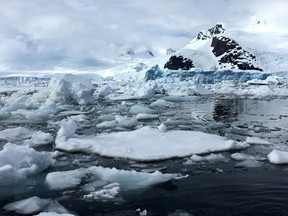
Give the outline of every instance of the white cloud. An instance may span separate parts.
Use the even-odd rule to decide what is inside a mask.
[[[288,29],[286,10],[288,6],[288,0],[172,0],[87,0],[31,0],[27,1],[17,0],[0,0],[0,61],[9,60],[26,61],[30,59],[41,61],[52,59],[63,59],[72,58],[77,59],[109,57],[114,57],[120,53],[122,49],[129,47],[144,47],[161,50],[171,47],[178,48],[186,44],[200,29],[209,27],[219,21],[237,24],[245,23],[253,14],[268,20],[269,24],[275,26],[279,29]]]

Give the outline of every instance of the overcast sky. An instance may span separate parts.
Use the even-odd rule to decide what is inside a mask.
[[[271,24],[283,29],[288,29],[288,0],[0,0],[0,62],[6,60],[13,60],[20,61],[32,59],[40,60],[61,59],[74,58],[72,59],[111,57],[117,55],[123,50],[130,48],[164,50],[170,47],[177,49],[189,42],[199,30],[210,27],[217,22],[225,22],[235,25],[239,25],[245,23],[254,15],[267,20]]]

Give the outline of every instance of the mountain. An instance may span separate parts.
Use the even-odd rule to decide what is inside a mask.
[[[183,48],[172,54],[167,62],[165,63],[164,68],[175,70],[181,69],[184,70],[189,70],[195,68],[199,68],[205,70],[220,70],[224,69],[241,70],[255,70],[260,71],[264,70],[260,67],[255,55],[242,47],[241,45],[229,36],[225,34],[226,31],[223,24],[217,24],[211,28],[206,31],[200,31],[196,37],[187,45]]]

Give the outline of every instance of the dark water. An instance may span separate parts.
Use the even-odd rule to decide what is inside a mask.
[[[254,146],[241,152],[256,156],[263,157],[262,166],[257,168],[235,167],[237,162],[230,159],[230,154],[235,152],[226,152],[222,154],[228,159],[224,161],[198,163],[190,165],[184,165],[187,158],[163,161],[155,163],[139,164],[129,160],[105,158],[97,155],[75,154],[65,154],[57,158],[56,164],[40,175],[31,177],[21,184],[8,188],[0,188],[0,203],[1,207],[10,202],[33,196],[56,199],[68,210],[79,215],[139,215],[136,209],[147,210],[149,215],[186,215],[230,215],[256,215],[288,215],[288,166],[277,166],[270,164],[265,157],[274,147],[270,146]],[[195,97],[195,99],[187,101],[174,103],[169,107],[161,107],[155,108],[160,115],[159,119],[140,121],[142,125],[158,126],[162,121],[166,123],[168,129],[193,130],[199,130],[224,136],[237,140],[245,140],[247,136],[256,136],[264,138],[273,143],[276,147],[284,150],[288,150],[288,99],[253,100],[233,98]],[[174,180],[145,189],[122,192],[120,199],[105,202],[97,200],[91,201],[82,200],[83,194],[81,186],[65,191],[50,191],[43,182],[46,173],[59,170],[67,170],[91,166],[96,165],[130,170],[135,169],[139,171],[143,169],[161,169],[161,172],[189,174],[189,178]],[[82,124],[77,131],[78,134],[87,134],[123,130],[133,130],[134,128],[99,129],[95,127],[100,121],[98,117],[105,114],[126,116],[130,107],[134,104],[139,103],[149,105],[153,100],[147,101],[127,101],[125,105],[120,103],[103,101],[95,106],[95,111],[88,113],[89,123]],[[45,124],[28,124],[29,127],[56,133],[58,127]],[[8,119],[1,119],[1,126],[12,126],[21,125],[27,127],[27,122],[18,118],[17,123]],[[0,210],[0,215],[17,215],[17,214]],[[62,115],[55,116],[55,121],[66,117]],[[89,110],[93,107],[81,107],[82,111]],[[80,109],[80,107],[72,106],[65,109]],[[51,150],[50,146],[43,150]]]

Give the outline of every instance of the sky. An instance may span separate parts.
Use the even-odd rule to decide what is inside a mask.
[[[27,62],[31,64],[38,62],[53,61],[72,59],[85,59],[96,64],[106,58],[115,58],[130,48],[140,51],[148,49],[152,50],[155,54],[163,52],[168,48],[178,49],[187,44],[200,30],[209,28],[219,22],[223,22],[238,26],[246,25],[253,15],[266,20],[277,29],[288,30],[288,0],[282,0],[24,0],[0,0],[0,68],[5,64],[14,64],[21,62]]]

